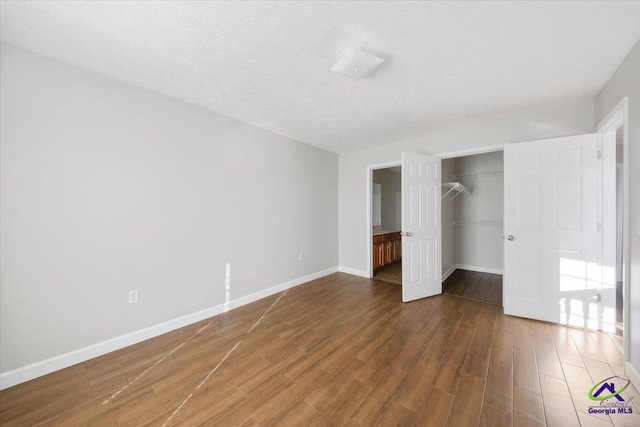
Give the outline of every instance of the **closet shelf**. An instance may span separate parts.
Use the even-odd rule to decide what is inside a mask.
[[[462,220],[454,220],[453,225],[460,226],[464,226],[487,227],[494,227],[503,228],[503,221],[482,221]]]
[[[447,182],[442,184],[442,186],[449,189],[440,199],[445,199],[449,194],[453,193],[453,196],[448,199],[447,202],[450,202],[456,197],[460,194],[464,194],[471,195],[471,190],[462,184],[458,182]]]

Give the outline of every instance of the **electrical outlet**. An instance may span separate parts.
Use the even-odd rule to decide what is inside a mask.
[[[137,303],[139,295],[138,294],[138,290],[130,290],[129,293],[129,301],[127,301],[131,304],[132,303]]]
[[[640,235],[640,216],[637,217],[636,228],[636,234]]]
[[[301,261],[303,260],[303,253],[300,253],[298,257],[298,260]]]

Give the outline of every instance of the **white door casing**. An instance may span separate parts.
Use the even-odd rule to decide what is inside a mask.
[[[602,206],[600,223],[602,224],[601,241],[602,253],[601,257],[602,261],[601,310],[600,324],[598,329],[611,333],[616,333],[616,315],[617,309],[616,304],[617,260],[617,220],[618,216],[617,195],[616,141],[616,131],[610,131],[598,134],[602,139],[598,148],[601,153],[601,164],[602,178],[599,184],[602,188]]]
[[[405,302],[442,293],[441,254],[441,198],[441,158],[410,153],[402,153],[402,283],[402,297]]]
[[[598,182],[599,166],[597,133],[506,145],[504,150],[505,228],[504,308],[506,314],[595,329],[601,325],[601,306],[598,302],[602,281],[601,254],[601,235],[598,229]]]

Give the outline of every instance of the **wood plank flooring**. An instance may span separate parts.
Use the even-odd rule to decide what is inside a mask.
[[[481,301],[502,306],[502,276],[493,274],[476,272],[457,269],[447,278],[443,284],[443,293]]]
[[[596,416],[589,414],[587,393],[592,385],[614,374],[622,375],[623,359],[615,336],[506,316],[500,306],[446,294],[405,304],[401,303],[401,287],[341,273],[337,273],[215,317],[0,392],[0,424],[4,426],[57,425],[139,426],[144,425],[297,426],[499,426],[640,425],[639,407],[634,415]],[[629,387],[624,397],[636,396],[635,403],[640,403],[638,391]]]

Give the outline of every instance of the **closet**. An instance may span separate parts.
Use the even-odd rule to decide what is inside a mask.
[[[442,263],[443,280],[457,270],[503,275],[503,222],[504,194],[503,175],[504,167],[502,151],[446,159],[442,161]]]

